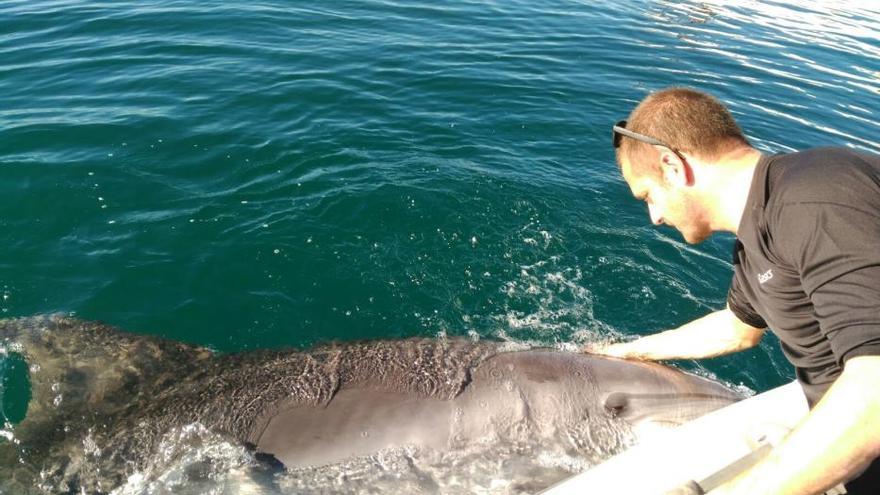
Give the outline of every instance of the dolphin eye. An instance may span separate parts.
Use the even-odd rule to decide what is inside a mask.
[[[604,403],[604,407],[612,417],[620,417],[626,409],[628,405],[628,398],[626,394],[617,392],[619,393],[611,393],[606,399]]]

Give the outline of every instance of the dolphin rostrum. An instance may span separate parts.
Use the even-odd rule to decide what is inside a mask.
[[[14,441],[0,438],[0,493],[109,493],[155,461],[169,432],[192,425],[246,447],[277,468],[279,460],[287,470],[326,466],[400,447],[446,452],[475,445],[554,443],[596,462],[625,447],[633,432],[650,425],[677,425],[742,398],[716,382],[653,363],[636,362],[547,349],[509,351],[503,343],[452,339],[414,339],[324,345],[308,351],[268,350],[219,355],[205,348],[153,337],[122,332],[104,325],[57,315],[0,320],[0,342],[7,352],[21,354],[28,363],[31,397],[25,419],[13,428]]]

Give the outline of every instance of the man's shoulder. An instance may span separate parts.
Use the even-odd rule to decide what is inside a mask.
[[[771,183],[770,203],[776,206],[811,203],[824,203],[848,205],[854,204],[875,203],[880,207],[880,156],[859,152],[846,148],[835,148],[827,147],[780,155],[771,158],[769,171]]]

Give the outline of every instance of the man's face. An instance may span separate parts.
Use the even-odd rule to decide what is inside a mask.
[[[646,174],[640,174],[632,170],[630,163],[624,159],[621,168],[624,178],[636,199],[642,200],[647,204],[651,220],[654,225],[666,224],[677,229],[688,243],[697,243],[701,242],[710,236],[712,232],[706,219],[703,208],[688,186],[668,180],[663,175],[653,176]]]

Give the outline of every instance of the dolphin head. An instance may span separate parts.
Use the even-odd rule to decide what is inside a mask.
[[[655,363],[618,359],[594,355],[546,350],[533,350],[497,355],[480,366],[474,374],[473,388],[487,388],[485,381],[500,389],[515,387],[516,392],[507,398],[507,407],[520,396],[529,409],[529,416],[538,426],[547,425],[555,429],[562,425],[589,423],[593,429],[599,421],[618,422],[630,428],[639,436],[653,429],[676,426],[742,399],[741,395],[717,382]]]
[[[590,360],[589,366],[594,374],[598,399],[608,413],[627,422],[635,428],[643,431],[647,428],[677,426],[742,399],[742,395],[715,381],[655,363],[605,358]]]

